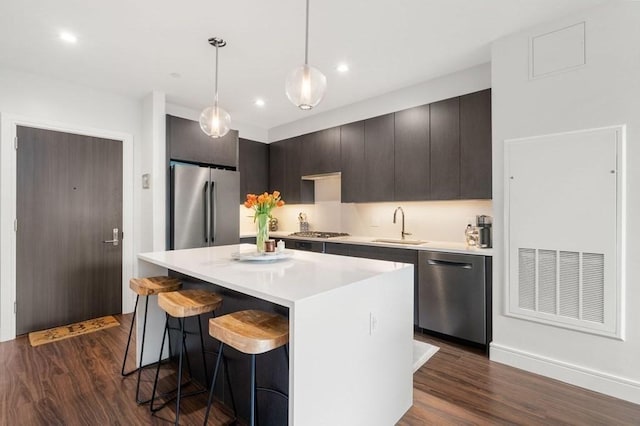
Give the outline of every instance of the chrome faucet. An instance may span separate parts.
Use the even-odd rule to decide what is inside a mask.
[[[401,207],[397,207],[394,212],[393,217],[393,222],[395,225],[396,221],[396,216],[399,209],[402,214],[402,224],[401,235],[401,239],[404,240],[406,235],[413,235],[410,233],[405,232],[405,216],[404,211]]]

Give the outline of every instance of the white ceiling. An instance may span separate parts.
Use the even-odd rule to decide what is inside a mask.
[[[490,61],[490,41],[526,27],[602,3],[607,0],[310,0],[310,63],[324,72],[328,80],[328,91],[322,103],[312,111],[300,111],[288,102],[284,92],[285,78],[289,70],[303,63],[304,45],[304,0],[182,0],[120,0],[98,1],[74,0],[1,0],[0,5],[0,65],[140,98],[154,90],[165,91],[168,102],[199,110],[211,102],[213,95],[214,48],[206,42],[209,37],[218,35],[229,42],[220,52],[220,103],[236,120],[266,129],[425,81],[446,74]],[[79,37],[76,45],[65,44],[58,39],[59,30],[69,30]],[[340,61],[347,62],[352,70],[343,76],[334,69]],[[266,107],[258,108],[252,104],[258,96],[266,101]],[[171,77],[170,73],[180,73],[180,78]]]

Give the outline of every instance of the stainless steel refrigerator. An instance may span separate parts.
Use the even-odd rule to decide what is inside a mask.
[[[180,249],[235,244],[239,243],[239,199],[240,185],[238,172],[186,164],[171,163],[171,172],[170,217],[171,215],[170,249]]]

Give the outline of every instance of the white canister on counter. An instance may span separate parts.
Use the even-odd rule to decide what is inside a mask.
[[[279,240],[277,243],[277,251],[280,252],[284,251],[285,249],[285,242],[283,240]]]

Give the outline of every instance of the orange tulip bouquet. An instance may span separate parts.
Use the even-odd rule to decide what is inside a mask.
[[[281,207],[286,203],[281,199],[279,191],[273,191],[272,195],[266,192],[259,195],[251,194],[247,194],[244,204],[245,207],[254,210],[254,222],[257,223],[256,248],[260,252],[265,252],[265,241],[269,239],[269,229],[268,224],[271,217],[271,210],[276,207]]]

